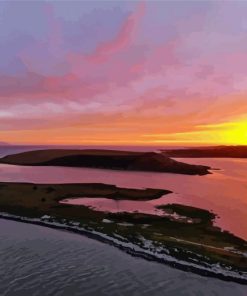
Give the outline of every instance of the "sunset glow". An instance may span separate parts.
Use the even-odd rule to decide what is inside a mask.
[[[193,145],[238,144],[243,145],[247,144],[247,78],[246,37],[247,23],[246,19],[247,2],[241,1],[132,1],[77,1],[69,2],[57,1],[9,2],[0,2],[1,41],[0,78],[0,141],[20,144],[75,144],[108,145]]]

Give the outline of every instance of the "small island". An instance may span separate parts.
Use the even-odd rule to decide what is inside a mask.
[[[42,150],[30,151],[6,156],[0,159],[0,163],[31,166],[53,166],[76,167],[83,167],[122,170],[135,171],[167,172],[172,173],[194,175],[205,175],[210,173],[209,171],[210,167],[201,165],[194,165],[181,162],[172,159],[160,153],[152,152],[134,152],[110,150],[74,150],[52,149]]]
[[[70,198],[86,198],[102,197],[117,200],[125,200],[146,201],[158,198],[172,192],[168,190],[156,189],[142,189],[120,188],[112,185],[97,183],[67,184],[48,184],[16,183],[0,182],[0,217],[30,223],[67,230],[86,235],[117,247],[131,254],[170,265],[175,267],[208,276],[212,276],[241,283],[247,284],[247,242],[226,231],[214,225],[216,214],[205,210],[178,204],[165,204],[156,207],[164,213],[160,215],[143,214],[139,212],[119,212],[115,213],[99,211],[86,206],[66,204],[61,201]]]

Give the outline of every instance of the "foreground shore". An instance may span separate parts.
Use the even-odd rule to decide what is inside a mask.
[[[174,204],[159,206],[164,212],[164,216],[159,216],[137,213],[109,213],[101,212],[82,206],[75,206],[59,203],[64,199],[68,198],[101,196],[107,198],[118,200],[147,200],[157,198],[171,191],[152,189],[144,190],[121,188],[112,185],[100,184],[55,184],[5,183],[0,183],[0,205],[1,217],[57,228],[78,232],[114,245],[132,254],[165,263],[186,270],[190,270],[197,273],[213,276],[242,283],[247,283],[247,245],[245,241],[227,232],[222,231],[212,224],[216,214],[200,209]]]

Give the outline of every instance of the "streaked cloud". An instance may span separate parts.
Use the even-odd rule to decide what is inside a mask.
[[[232,142],[247,143],[244,132],[247,113],[247,60],[246,56],[247,2],[189,2],[185,3],[161,1],[111,1],[71,2],[40,1],[36,2],[0,2],[1,57],[0,62],[0,138],[4,141],[16,142],[101,143],[138,143],[142,144],[163,143],[227,143]],[[33,137],[38,130],[40,137]],[[77,135],[83,135],[81,140]]]

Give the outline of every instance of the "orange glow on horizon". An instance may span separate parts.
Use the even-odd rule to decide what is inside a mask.
[[[136,132],[132,134],[127,133],[122,135],[115,132],[107,132],[107,127],[105,127],[106,132],[104,133],[97,132],[97,130],[93,133],[83,131],[82,127],[68,127],[64,128],[32,130],[18,131],[6,131],[0,132],[0,136],[2,141],[12,144],[21,144],[68,145],[93,145],[126,146],[130,145],[149,146],[168,145],[179,146],[204,145],[247,145],[247,120],[240,120],[242,121],[228,122],[218,124],[198,125],[193,130],[180,132],[140,134]]]

